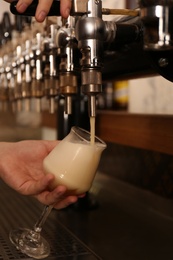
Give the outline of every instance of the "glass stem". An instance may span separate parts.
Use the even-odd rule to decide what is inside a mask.
[[[43,224],[44,224],[48,217],[50,213],[54,206],[55,205],[48,205],[50,206],[45,206],[41,215],[37,222],[35,223],[34,227],[34,231],[38,233],[40,233],[42,229]]]

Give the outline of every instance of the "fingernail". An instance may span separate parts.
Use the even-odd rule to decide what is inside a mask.
[[[45,11],[41,11],[37,17],[37,21],[38,20],[41,22],[45,20],[46,16],[47,15]]]
[[[22,3],[18,5],[17,6],[17,10],[20,12],[24,12],[27,8],[28,6],[26,5],[28,4]]]

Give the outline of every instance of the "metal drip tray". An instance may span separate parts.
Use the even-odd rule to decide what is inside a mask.
[[[18,194],[2,182],[0,180],[0,188],[1,192],[0,201],[0,242],[0,260],[6,260],[33,259],[21,253],[13,246],[9,240],[9,234],[10,230],[19,227],[32,227],[38,218],[41,213],[42,209],[42,205],[34,199],[24,196]],[[50,215],[44,226],[42,234],[49,242],[51,247],[51,251],[50,256],[46,258],[50,260],[61,259],[67,259],[90,260],[101,259],[80,240],[63,225],[58,219],[58,210],[53,210]]]

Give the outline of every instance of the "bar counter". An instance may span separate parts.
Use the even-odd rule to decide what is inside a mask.
[[[100,172],[98,172],[90,192],[98,202],[98,208],[91,210],[77,210],[73,205],[61,211],[53,210],[43,228],[43,233],[51,245],[51,254],[47,259],[51,260],[64,259],[73,259],[92,260],[96,259],[111,260],[151,260],[155,259],[160,260],[172,260],[173,256],[172,244],[173,224],[173,212],[172,201],[155,195],[152,193],[114,179]],[[0,228],[0,259],[7,260],[31,259],[17,251],[9,241],[8,235],[10,230],[17,227],[32,227],[42,210],[42,206],[34,199],[22,196],[18,194],[1,182],[0,185],[1,192],[0,201],[1,208],[0,219],[1,223]]]
[[[0,260],[16,260],[23,259],[27,260],[32,259],[17,250],[11,243],[9,239],[9,233],[11,229],[15,229],[19,227],[26,228],[32,228],[41,213],[43,209],[43,206],[33,198],[23,196],[18,194],[1,181],[0,182],[0,188],[1,192],[0,201],[0,208],[1,206],[0,215]],[[43,231],[43,235],[49,242],[51,247],[51,251],[50,256],[46,258],[51,260],[60,259],[77,259],[88,260],[102,259],[98,256],[87,246],[59,221],[58,214],[58,210],[53,210],[44,226]]]

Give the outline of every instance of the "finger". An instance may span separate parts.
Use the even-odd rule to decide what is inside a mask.
[[[60,12],[62,16],[62,17],[67,18],[68,18],[69,14],[70,14],[71,4],[71,0],[61,0],[60,7]]]
[[[49,205],[57,203],[59,203],[59,201],[63,200],[65,196],[66,190],[67,189],[63,186],[58,186],[57,188],[50,192],[51,191],[45,191],[35,196],[40,202],[44,204]]]
[[[23,13],[27,8],[33,1],[34,0],[19,0],[16,6],[17,10],[19,13]]]
[[[46,17],[49,12],[50,9],[53,2],[53,0],[39,0],[39,1],[36,12],[35,17],[38,22],[42,22],[44,21]]]
[[[69,196],[61,200],[54,205],[54,208],[59,209],[65,208],[74,203],[78,200],[78,197],[76,196]]]

